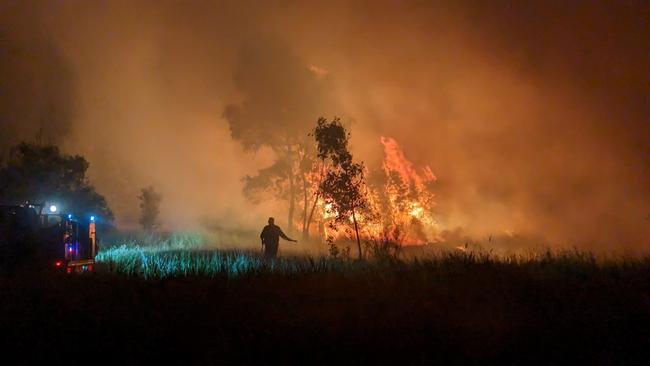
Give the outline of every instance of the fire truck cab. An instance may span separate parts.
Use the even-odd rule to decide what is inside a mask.
[[[12,206],[0,206],[0,245],[2,249],[0,255],[4,256],[3,262],[22,259],[17,257],[29,254],[18,246],[31,245],[39,255],[55,268],[69,273],[78,272],[92,271],[94,266],[98,247],[96,228],[96,220],[95,216],[81,217],[76,217],[72,214],[57,212],[56,206],[50,206],[49,213],[42,214],[42,205],[25,204]]]

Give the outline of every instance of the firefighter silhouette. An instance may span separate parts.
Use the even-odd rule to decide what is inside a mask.
[[[268,220],[268,224],[263,229],[260,236],[264,252],[264,256],[269,259],[276,258],[279,244],[279,239],[280,237],[288,241],[293,242],[297,242],[297,240],[292,239],[285,235],[281,228],[274,224],[274,218],[270,217]]]

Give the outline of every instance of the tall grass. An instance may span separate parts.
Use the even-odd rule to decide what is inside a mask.
[[[408,272],[439,276],[460,275],[474,271],[500,273],[510,273],[515,272],[540,278],[559,277],[584,278],[605,273],[609,276],[649,268],[650,257],[624,258],[597,258],[593,253],[576,251],[532,253],[525,255],[498,256],[486,251],[442,252],[427,257],[404,260],[381,257],[365,261],[356,261],[326,257],[289,257],[268,261],[259,254],[249,251],[225,251],[205,249],[199,236],[175,236],[153,243],[140,243],[132,241],[102,250],[97,256],[97,260],[103,270],[113,273],[149,278],[192,277],[223,277],[232,278],[245,276],[276,275],[288,276],[302,274],[325,273],[351,274],[368,273],[383,276]]]
[[[113,247],[99,253],[96,259],[108,272],[154,278],[205,276],[210,278],[219,277],[234,277],[269,274],[277,274],[286,275],[337,271],[341,272],[352,267],[352,262],[323,258],[315,259],[307,257],[279,258],[273,261],[268,261],[259,255],[254,253],[243,251],[193,250],[183,250],[163,248],[122,245],[118,247]]]
[[[204,248],[206,247],[206,239],[202,234],[194,232],[176,232],[172,233],[152,234],[137,232],[138,233],[115,234],[111,235],[104,241],[102,241],[101,247],[109,251],[117,247],[134,248],[143,248],[161,250],[190,250]]]

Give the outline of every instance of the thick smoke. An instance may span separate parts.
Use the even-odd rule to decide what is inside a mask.
[[[234,68],[233,81],[241,101],[226,106],[223,116],[228,124],[231,136],[235,141],[240,142],[245,149],[254,151],[264,146],[275,147],[306,140],[309,131],[313,128],[314,120],[321,116],[338,112],[332,95],[331,84],[327,79],[321,77],[307,67],[304,60],[299,58],[290,47],[270,37],[263,37],[259,39],[247,40],[238,53],[238,61]]]
[[[0,6],[0,156],[7,153],[10,147],[22,141],[37,141],[45,143],[60,143],[69,132],[73,119],[74,82],[71,70],[48,34],[41,31],[32,11],[27,7],[20,7],[19,3]]]
[[[241,177],[273,162],[270,151],[248,152],[234,139],[223,112],[229,104],[242,105],[252,91],[271,105],[282,106],[306,85],[291,75],[325,74],[340,109],[332,112],[352,121],[353,151],[370,166],[379,166],[382,154],[380,136],[394,137],[417,166],[430,165],[438,180],[436,192],[441,223],[452,231],[459,227],[470,236],[481,237],[511,233],[546,238],[552,245],[611,250],[632,249],[647,250],[650,246],[650,150],[650,106],[647,4],[621,1],[587,3],[447,1],[433,2],[296,2],[52,1],[3,5],[0,28],[2,141],[30,138],[42,127],[44,114],[55,136],[66,136],[64,149],[88,156],[93,181],[108,198],[122,228],[137,222],[138,188],[152,184],[164,195],[163,216],[167,228],[192,227],[207,218],[228,227],[257,227],[272,210],[251,206],[241,197]],[[328,100],[306,100],[305,110],[332,102]],[[22,47],[24,54],[9,50]],[[241,55],[256,58],[244,62]]]

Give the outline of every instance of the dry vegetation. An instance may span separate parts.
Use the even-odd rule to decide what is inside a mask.
[[[521,363],[553,363],[626,364],[644,360],[650,345],[650,259],[597,259],[588,253],[545,253],[537,256],[502,258],[476,253],[458,253],[411,261],[383,260],[361,262],[322,258],[286,258],[266,263],[252,253],[178,249],[169,244],[156,247],[120,246],[105,250],[100,258],[102,265],[96,273],[79,276],[25,272],[0,279],[1,341],[5,350],[30,360],[95,359],[110,363],[162,362],[205,363],[327,363],[331,362],[428,363],[432,361]]]

